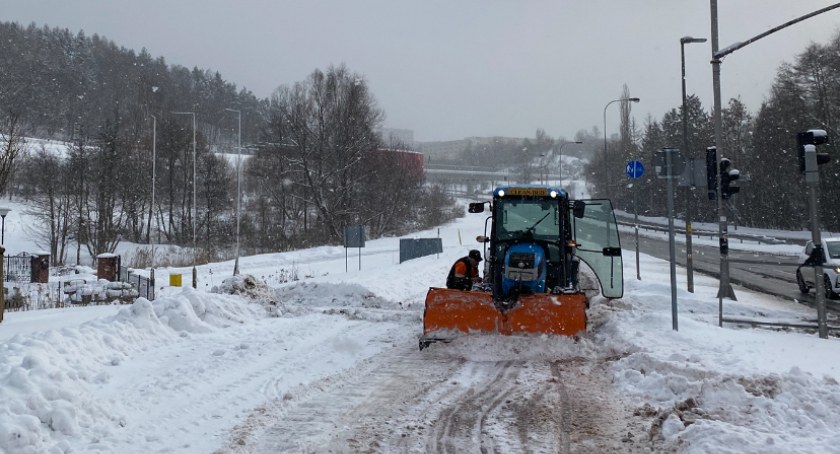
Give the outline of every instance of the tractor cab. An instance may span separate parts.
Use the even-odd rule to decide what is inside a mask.
[[[621,253],[617,226],[609,200],[570,200],[568,194],[561,188],[530,186],[499,187],[494,190],[490,205],[491,215],[486,222],[484,240],[488,245],[485,255],[485,281],[493,286],[494,300],[509,300],[523,294],[550,293],[558,294],[579,291],[578,276],[579,261],[583,260],[593,271],[600,281],[602,294],[609,298],[620,298],[623,293],[623,279]],[[484,212],[485,203],[470,204],[470,213]]]

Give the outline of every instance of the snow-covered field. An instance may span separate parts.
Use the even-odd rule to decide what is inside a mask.
[[[241,258],[241,272],[255,277],[256,285],[243,294],[225,294],[226,289],[243,287],[243,282],[225,282],[234,268],[232,262],[198,266],[199,290],[158,285],[158,299],[125,306],[99,306],[6,313],[0,328],[0,453],[129,452],[674,452],[743,453],[837,452],[840,445],[840,344],[836,338],[821,340],[813,333],[718,325],[717,281],[695,274],[695,294],[685,293],[684,270],[678,270],[679,331],[672,330],[668,262],[641,256],[641,282],[634,279],[633,251],[625,251],[625,297],[619,300],[594,299],[589,312],[590,328],[583,338],[471,336],[417,351],[426,288],[441,285],[452,262],[475,246],[471,239],[483,229],[484,216],[469,215],[440,229],[444,253],[398,264],[398,237],[369,241],[363,250],[330,247]],[[725,300],[724,311],[728,316],[769,320],[814,321],[813,309],[736,288],[738,302]],[[6,219],[6,247],[13,251],[36,247],[16,223],[15,210]],[[159,284],[170,273],[189,275],[190,269],[159,269]],[[437,228],[412,237],[437,237]],[[290,273],[300,276],[298,281],[280,282]]]

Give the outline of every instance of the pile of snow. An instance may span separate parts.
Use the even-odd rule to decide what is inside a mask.
[[[121,411],[121,403],[103,401],[95,392],[111,379],[111,370],[145,349],[163,345],[179,337],[187,337],[222,329],[233,324],[252,323],[266,315],[259,305],[249,304],[239,297],[211,294],[201,294],[186,288],[181,294],[160,299],[154,302],[141,298],[130,306],[122,308],[116,315],[84,323],[79,326],[15,336],[0,345],[0,452],[15,453],[70,452],[73,445],[92,443],[95,448],[97,438],[113,436],[126,424],[127,415]]]
[[[210,293],[220,293],[234,295],[240,295],[250,300],[261,303],[269,314],[280,315],[279,299],[278,292],[274,289],[268,286],[264,281],[260,280],[249,274],[242,274],[229,277],[223,280],[221,284],[212,288]]]
[[[643,281],[626,280],[625,297],[621,300],[595,304],[590,312],[593,322],[593,340],[606,351],[621,352],[612,367],[614,384],[640,413],[659,418],[652,428],[652,437],[662,437],[682,452],[833,452],[840,444],[840,384],[840,363],[832,360],[840,351],[838,339],[821,340],[812,332],[762,329],[728,324],[718,328],[717,281],[701,276],[694,293],[679,291],[678,332],[672,329],[670,289],[666,267],[652,273],[647,265]],[[724,316],[763,321],[813,322],[813,310],[794,303],[738,290],[739,301],[724,300]]]

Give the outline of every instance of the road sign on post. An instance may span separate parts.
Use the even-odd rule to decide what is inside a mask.
[[[346,273],[348,269],[347,263],[348,255],[347,249],[353,247],[359,248],[359,270],[361,270],[361,248],[365,247],[365,226],[361,225],[357,225],[355,226],[345,226],[344,231],[345,261]]]
[[[669,241],[670,271],[670,280],[672,307],[672,326],[674,331],[678,330],[677,298],[676,289],[676,267],[675,248],[674,225],[674,207],[673,180],[679,178],[685,167],[685,159],[680,153],[678,149],[664,148],[655,154],[655,167],[658,178],[667,179],[667,198]]]
[[[660,179],[672,179],[680,177],[684,170],[686,165],[686,161],[684,157],[678,149],[668,148],[664,148],[654,154],[654,165],[657,176]],[[670,157],[670,165],[668,165],[668,157]]]
[[[703,159],[687,159],[685,168],[678,179],[678,186],[683,187],[698,188],[707,187],[707,171],[705,165],[707,160]]]
[[[640,161],[634,160],[630,161],[626,164],[626,174],[629,178],[633,179],[637,179],[644,175],[644,165]]]
[[[640,272],[639,235],[637,201],[637,190],[635,183],[633,186],[634,212],[635,247],[636,257],[636,263],[637,279],[641,281]],[[626,175],[632,179],[639,179],[644,173],[644,165],[639,161],[634,160],[628,162],[626,166]]]

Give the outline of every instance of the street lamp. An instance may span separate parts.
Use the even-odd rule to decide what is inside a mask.
[[[685,221],[686,251],[687,291],[693,293],[694,288],[693,281],[693,261],[692,238],[692,224],[691,220],[693,216],[691,198],[691,189],[694,184],[692,172],[690,184],[686,189],[686,217]],[[681,55],[682,106],[683,149],[690,160],[695,156],[689,152],[688,142],[687,109],[685,71],[685,60],[684,47],[686,43],[703,43],[708,40],[705,38],[696,38],[689,36],[680,37]]]
[[[155,249],[154,236],[151,232],[152,225],[154,224],[155,198],[156,174],[156,116],[152,115],[153,121],[153,144],[152,173],[151,204],[150,212],[149,229],[149,242],[151,246],[151,268],[154,268],[155,258]]]
[[[237,164],[236,168],[237,174],[237,195],[236,218],[236,247],[234,268],[233,272],[234,276],[239,275],[240,236],[240,217],[241,195],[241,183],[240,179],[241,169],[241,111],[231,108],[227,108],[224,110],[237,113],[238,117],[238,129],[237,152]]]
[[[561,144],[558,151],[559,159],[560,159],[559,163],[560,185],[561,187],[562,185],[562,150],[565,145],[572,144],[581,144],[584,142],[580,141],[575,141],[571,142],[565,142]]]
[[[196,123],[195,112],[171,112],[175,115],[192,115],[193,135],[192,139],[193,157],[193,268],[192,272],[193,276],[193,288],[197,288],[197,280],[196,257],[197,252],[196,235],[197,213],[196,180],[196,162],[197,158],[196,149]]]
[[[605,186],[608,190],[609,182],[608,184],[609,179],[608,168],[609,170],[607,155],[607,144],[606,121],[606,111],[608,106],[614,103],[625,100],[632,102],[639,102],[641,98],[635,97],[630,98],[621,98],[613,100],[609,102],[605,105],[603,113],[604,129],[604,176]],[[609,189],[607,192],[609,196]]]
[[[1,246],[4,242],[5,224],[5,219],[6,215],[12,210],[9,208],[3,207],[1,208],[0,209],[0,218],[2,218],[2,232],[0,232],[0,244]]]

